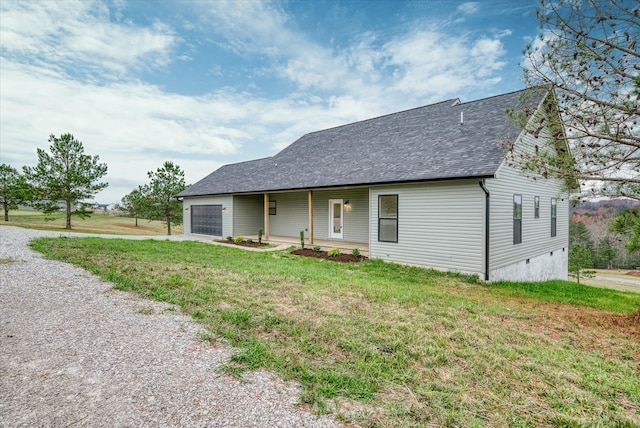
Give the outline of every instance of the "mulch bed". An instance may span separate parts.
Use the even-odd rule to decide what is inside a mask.
[[[243,241],[239,243],[229,240],[222,240],[218,242],[234,245],[248,247],[256,247],[254,248],[261,247],[267,247],[271,244],[266,243],[262,243],[260,244],[257,242],[252,242],[250,243],[246,241]]]
[[[626,275],[633,276],[635,276],[640,277],[640,270],[634,270],[626,273]]]
[[[293,251],[292,250],[291,254],[317,258],[346,263],[355,262],[360,262],[368,258],[364,256],[355,256],[351,254],[346,254],[342,253],[338,256],[334,257],[330,257],[327,253],[327,251],[315,251],[312,249],[297,249]]]

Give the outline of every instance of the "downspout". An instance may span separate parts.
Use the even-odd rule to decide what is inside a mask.
[[[485,246],[484,250],[485,266],[485,273],[484,277],[485,281],[489,281],[489,259],[490,253],[489,249],[490,225],[490,194],[488,190],[485,186],[484,179],[479,180],[479,185],[485,194]]]

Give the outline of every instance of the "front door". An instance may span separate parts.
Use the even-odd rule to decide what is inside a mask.
[[[343,239],[343,199],[330,199],[329,202],[329,235],[330,239]]]

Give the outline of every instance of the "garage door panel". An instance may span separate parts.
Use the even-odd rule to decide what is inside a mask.
[[[191,233],[218,236],[222,236],[222,205],[191,205]]]

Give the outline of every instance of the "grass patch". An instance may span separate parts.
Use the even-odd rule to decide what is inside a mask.
[[[92,233],[126,235],[166,235],[167,229],[165,225],[161,222],[142,219],[138,219],[138,227],[134,218],[112,216],[103,214],[94,214],[86,219],[81,219],[76,217],[72,217],[72,232]],[[56,213],[46,217],[42,212],[31,210],[16,210],[10,211],[9,222],[1,222],[0,225],[16,226],[40,230],[67,231],[65,228],[65,213]],[[182,234],[182,226],[172,226],[172,233],[177,234]],[[51,217],[51,221],[46,219]]]
[[[525,297],[550,303],[571,304],[584,306],[621,313],[640,311],[640,299],[638,293],[626,292],[587,286],[569,281],[555,281],[533,283],[529,282],[499,282],[483,285],[498,294],[510,297]]]
[[[214,341],[221,337],[239,349],[223,370],[236,376],[249,369],[264,368],[278,372],[283,378],[297,380],[303,387],[302,401],[321,411],[330,411],[346,422],[366,426],[574,426],[593,425],[632,426],[640,424],[640,381],[637,370],[640,359],[639,317],[634,313],[640,301],[640,294],[598,290],[567,283],[474,285],[474,278],[372,260],[346,265],[293,256],[284,251],[263,253],[193,242],[107,240],[96,238],[45,238],[32,241],[33,248],[51,257],[85,267],[125,289],[181,307],[206,329],[205,339]]]

